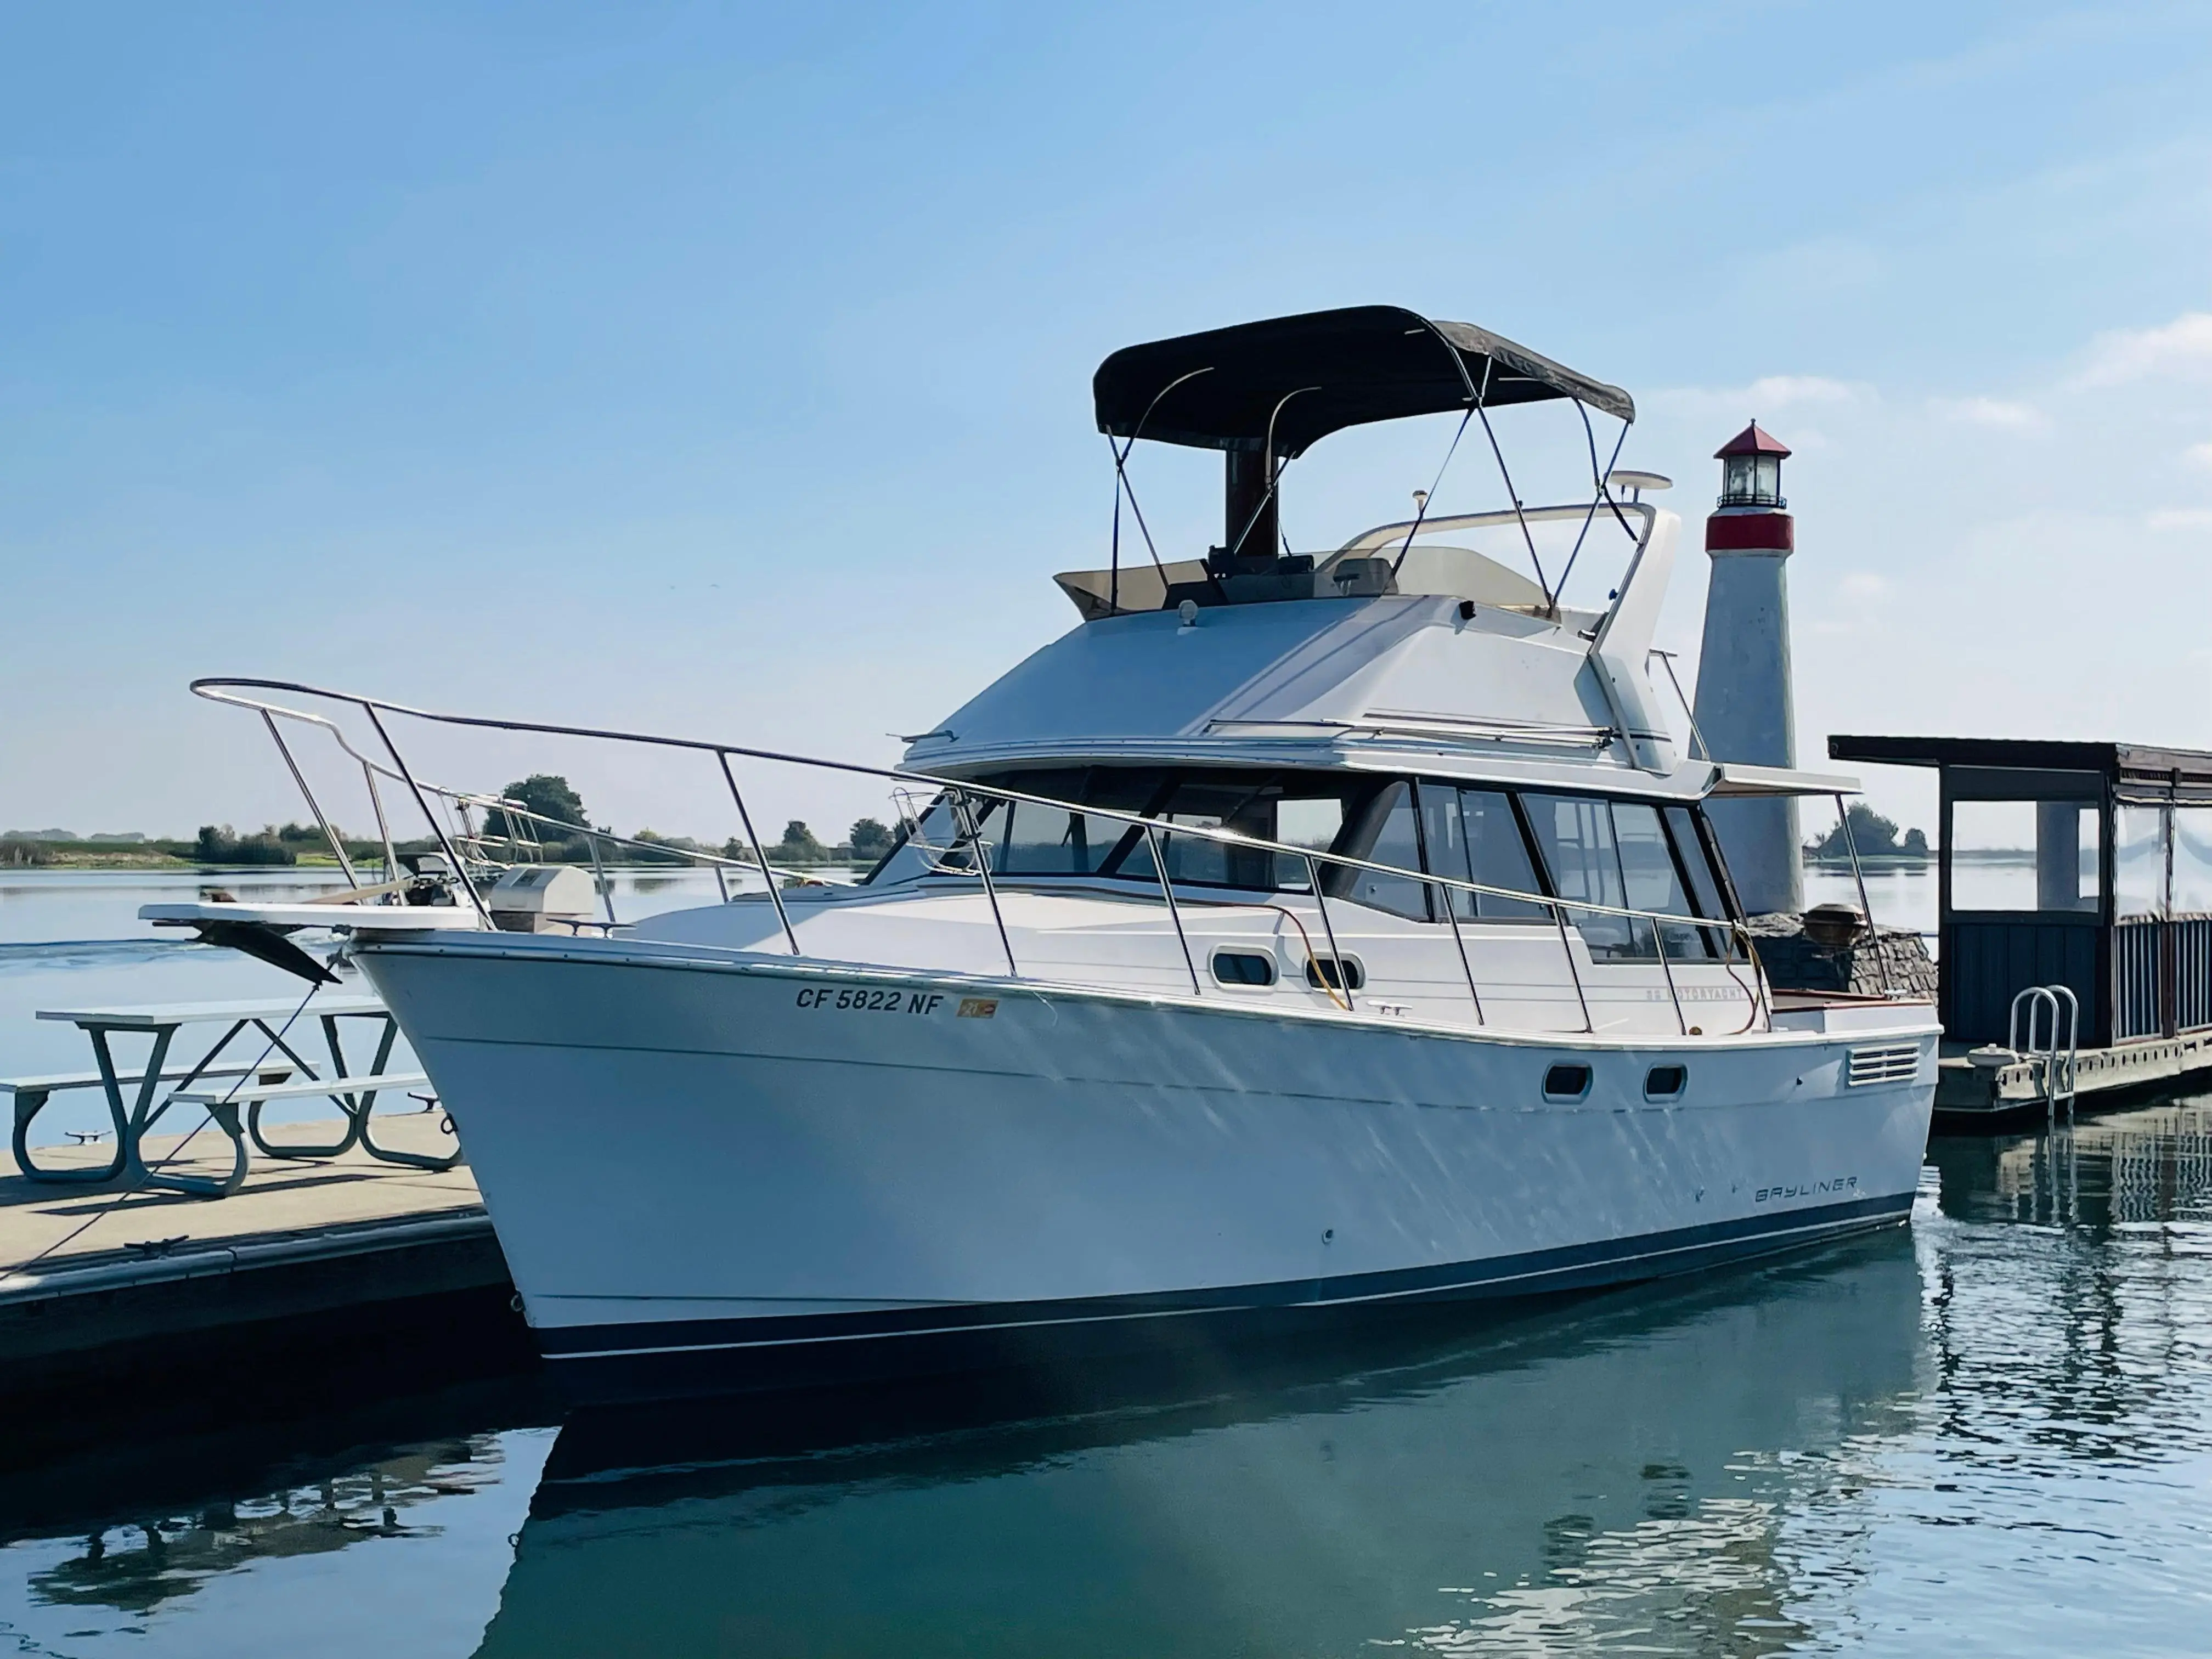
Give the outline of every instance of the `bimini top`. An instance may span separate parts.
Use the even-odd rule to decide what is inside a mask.
[[[1127,347],[1107,357],[1093,377],[1097,424],[1103,432],[1203,447],[1258,451],[1267,446],[1272,420],[1274,453],[1295,459],[1322,437],[1352,425],[1427,414],[1563,398],[1574,399],[1626,422],[1634,420],[1634,403],[1626,391],[1585,377],[1486,331],[1463,323],[1432,320],[1401,307],[1372,305],[1278,318]]]

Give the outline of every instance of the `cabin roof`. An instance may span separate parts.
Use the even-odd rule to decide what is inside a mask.
[[[1093,377],[1097,426],[1109,434],[1228,450],[1261,451],[1272,434],[1277,456],[1294,459],[1322,437],[1348,426],[1419,415],[1562,398],[1572,398],[1626,422],[1635,417],[1630,396],[1485,330],[1462,323],[1433,320],[1401,307],[1370,305],[1273,319],[1126,347],[1106,358]]]

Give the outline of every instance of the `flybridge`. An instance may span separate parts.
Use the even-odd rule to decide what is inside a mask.
[[[1108,356],[1093,378],[1097,425],[1114,441],[1118,479],[1108,611],[1126,610],[1121,590],[1120,513],[1126,497],[1160,579],[1154,604],[1203,605],[1325,596],[1310,556],[1292,554],[1283,544],[1278,509],[1282,468],[1324,436],[1353,425],[1460,410],[1462,417],[1453,450],[1470,420],[1480,420],[1503,473],[1505,463],[1488,417],[1492,407],[1568,399],[1582,412],[1589,442],[1594,491],[1587,515],[1613,505],[1587,416],[1592,408],[1622,422],[1622,437],[1636,412],[1630,395],[1482,329],[1382,305],[1298,314],[1131,346]],[[1160,559],[1128,484],[1126,461],[1139,438],[1225,452],[1224,540],[1209,551],[1195,579],[1176,581]],[[1348,598],[1388,592],[1422,524],[1418,515],[1393,559],[1334,560],[1333,590]],[[1544,607],[1555,608],[1566,570],[1552,578],[1525,521],[1521,526]]]

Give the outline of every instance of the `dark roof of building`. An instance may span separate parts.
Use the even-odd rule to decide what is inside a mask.
[[[1465,324],[1431,319],[1398,307],[1371,306],[1293,315],[1131,346],[1109,356],[1093,376],[1097,422],[1103,432],[1195,447],[1260,451],[1272,440],[1276,455],[1294,459],[1322,436],[1356,424],[1428,414],[1570,398],[1626,422],[1634,419],[1633,399],[1623,390],[1590,379],[1489,331]]]
[[[1793,452],[1753,422],[1715,453],[1715,459],[1741,454],[1770,454],[1780,458],[1788,458]]]
[[[2187,793],[2199,797],[2212,790],[2212,752],[2110,742],[1941,737],[1834,735],[1827,740],[1830,758],[1862,763],[2094,772],[2104,777],[2117,794],[2128,797]]]

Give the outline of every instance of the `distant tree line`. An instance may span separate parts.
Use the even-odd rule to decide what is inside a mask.
[[[514,813],[495,808],[486,813],[482,833],[490,855],[501,856],[511,837],[526,856],[562,862],[588,862],[592,858],[590,819],[579,793],[563,775],[538,774],[507,785],[501,797],[521,810]],[[883,823],[866,816],[853,823],[843,842],[823,844],[804,820],[787,820],[781,838],[764,846],[769,863],[778,865],[873,864],[889,851],[896,837]],[[753,862],[752,847],[741,836],[731,836],[718,848],[689,836],[663,834],[648,827],[627,839],[667,850],[672,862],[689,862],[683,854],[707,852],[745,863]],[[632,861],[641,855],[641,848],[602,844],[601,859],[611,862]],[[603,824],[598,832],[605,836],[614,832]]]
[[[330,844],[320,825],[289,822],[243,833],[228,823],[202,825],[191,840],[103,836],[87,840],[69,830],[12,831],[0,836],[0,865],[40,866],[54,863],[57,848],[79,854],[100,842],[203,865],[292,866],[305,859],[328,860]],[[508,784],[500,793],[505,805],[485,809],[477,824],[477,850],[494,860],[590,863],[593,830],[580,795],[564,776],[537,773]],[[764,847],[769,861],[775,866],[872,865],[890,851],[896,837],[881,821],[865,816],[852,823],[843,842],[824,845],[803,820],[787,820],[780,839]],[[647,827],[629,838],[645,848],[601,844],[601,860],[616,864],[650,860],[664,848],[671,863],[689,864],[688,854],[708,853],[751,864],[754,852],[744,837],[732,837],[718,848],[687,836],[664,835]],[[385,853],[382,841],[363,841],[332,826],[349,858],[357,866],[380,866]],[[395,852],[408,854],[436,850],[434,836],[396,842]],[[601,825],[595,833],[611,836],[611,827]]]
[[[1859,857],[1928,860],[1932,854],[1924,832],[1917,827],[1905,830],[1900,840],[1899,825],[1861,802],[1854,802],[1847,811],[1850,840],[1846,840],[1844,824],[1839,822],[1825,835],[1804,844],[1805,855],[1818,860],[1848,860],[1854,846]]]

